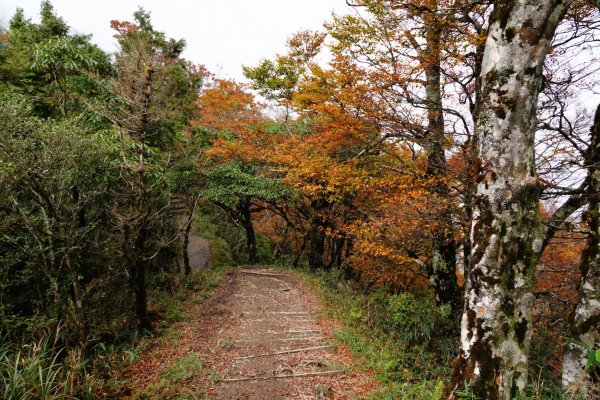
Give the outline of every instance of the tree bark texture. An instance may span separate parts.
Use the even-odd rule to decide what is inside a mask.
[[[447,162],[445,152],[445,126],[442,100],[441,69],[441,45],[443,25],[438,14],[437,3],[434,8],[423,16],[426,44],[425,48],[422,54],[422,63],[425,73],[425,92],[427,108],[427,128],[428,134],[425,139],[425,148],[428,156],[427,167],[427,175],[443,179],[447,174]],[[433,239],[432,260],[428,271],[429,279],[435,292],[438,303],[450,305],[453,311],[459,312],[460,308],[461,293],[456,276],[456,243],[453,232],[452,210],[448,208],[440,216],[440,227],[436,235]],[[436,191],[443,197],[447,197],[449,192],[446,182],[440,181],[437,185]]]
[[[246,243],[248,254],[248,260],[249,264],[255,264],[257,259],[256,235],[255,232],[252,219],[252,214],[251,210],[252,204],[250,200],[246,200],[241,203],[239,209],[240,218],[243,226],[245,230],[246,238]]]
[[[571,319],[571,337],[593,349],[600,349],[600,178],[598,174],[600,170],[600,105],[596,112],[591,133],[591,141],[588,152],[587,166],[590,183],[588,190],[589,207],[583,217],[590,230],[586,248],[581,257],[580,262],[581,278],[579,290],[580,297]],[[599,371],[586,372],[584,368],[587,360],[587,351],[584,347],[574,344],[566,344],[563,361],[562,382],[565,389],[575,390],[579,389],[590,398],[594,395],[600,394],[600,378]]]
[[[532,330],[531,321],[532,290],[536,265],[542,246],[543,232],[540,223],[539,206],[540,188],[537,182],[534,159],[534,137],[536,126],[536,106],[542,83],[542,68],[556,28],[566,11],[569,2],[558,0],[498,0],[491,17],[479,82],[482,95],[476,119],[479,165],[477,189],[474,200],[473,226],[471,232],[472,251],[466,285],[465,304],[461,327],[461,348],[455,367],[454,388],[459,388],[466,382],[477,397],[488,400],[515,398],[518,392],[524,391],[527,381],[528,355]]]
[[[325,251],[325,246],[326,236],[323,227],[315,224],[311,228],[309,233],[308,244],[308,250],[307,257],[310,270],[315,270],[319,268],[323,268],[325,265],[324,255]]]
[[[192,224],[191,225],[191,220],[192,216],[190,216],[184,231],[184,235],[182,247],[182,252],[184,264],[184,272],[185,276],[189,276],[191,273],[191,267],[189,255],[189,241]]]

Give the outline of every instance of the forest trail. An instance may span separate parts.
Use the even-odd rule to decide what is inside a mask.
[[[161,343],[162,350],[156,350],[140,364],[150,366],[135,371],[132,380],[142,376],[146,387],[161,376],[161,371],[169,367],[169,360],[177,360],[193,352],[202,360],[203,370],[181,386],[182,392],[193,393],[195,398],[227,400],[278,399],[344,399],[373,385],[368,376],[353,369],[349,353],[342,348],[334,348],[330,336],[337,325],[335,321],[320,316],[321,306],[311,291],[306,288],[298,277],[290,273],[272,269],[242,269],[229,272],[216,294],[201,306],[196,318],[181,326],[181,336],[168,343]]]

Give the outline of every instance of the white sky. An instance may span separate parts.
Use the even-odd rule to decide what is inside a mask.
[[[241,65],[255,66],[261,58],[267,58],[284,51],[287,37],[302,29],[321,29],[324,21],[330,18],[331,12],[342,13],[346,12],[345,0],[147,0],[51,0],[57,15],[62,17],[75,33],[93,34],[93,42],[109,52],[117,50],[109,24],[112,19],[133,21],[133,13],[140,6],[151,13],[153,26],[158,30],[165,32],[169,38],[186,39],[187,46],[184,56],[193,62],[203,64],[220,77],[243,80]],[[39,22],[39,7],[41,0],[0,0],[0,26],[6,26],[17,7],[23,8],[26,16]]]

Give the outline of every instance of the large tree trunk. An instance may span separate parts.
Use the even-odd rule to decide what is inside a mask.
[[[571,337],[593,349],[600,349],[600,178],[597,174],[600,170],[600,105],[596,112],[593,126],[591,132],[591,141],[588,152],[587,166],[590,183],[588,190],[589,208],[583,217],[590,230],[586,251],[582,253],[580,262],[581,278],[579,290],[580,298],[572,316]],[[598,384],[600,377],[597,370],[589,374],[584,368],[587,360],[587,351],[584,347],[574,344],[566,344],[564,353],[562,377],[563,387],[570,390],[580,390],[592,399],[592,383]]]
[[[460,353],[455,367],[454,388],[461,387],[466,381],[476,396],[485,400],[511,399],[524,390],[527,382],[528,354],[531,336],[531,306],[533,299],[532,290],[536,263],[543,243],[543,233],[540,225],[539,206],[540,188],[537,183],[534,159],[534,137],[536,125],[536,106],[542,83],[542,68],[557,25],[566,11],[567,2],[558,0],[506,0],[497,2],[491,18],[480,78],[482,96],[476,120],[476,132],[479,148],[478,152],[480,169],[474,208],[470,270],[466,281],[465,308],[462,319]]]

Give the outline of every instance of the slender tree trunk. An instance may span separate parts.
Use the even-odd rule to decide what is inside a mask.
[[[600,349],[600,178],[597,174],[600,170],[600,105],[596,112],[593,126],[591,132],[591,142],[589,147],[587,164],[590,183],[588,189],[589,207],[584,215],[584,219],[590,230],[586,248],[581,257],[580,263],[581,277],[579,292],[580,297],[571,319],[571,337],[593,349]],[[563,361],[562,380],[563,388],[574,390],[579,389],[592,398],[592,384],[600,383],[600,375],[598,370],[588,374],[584,369],[587,359],[587,350],[581,346],[573,344],[566,344]]]
[[[132,271],[131,278],[134,294],[134,308],[139,332],[148,331],[152,330],[152,323],[149,317],[147,309],[147,298],[146,275],[146,263],[140,260],[133,266]]]
[[[461,328],[461,346],[455,369],[453,388],[458,388],[467,382],[476,396],[485,400],[511,399],[524,390],[527,382],[528,354],[532,330],[531,319],[532,290],[536,265],[543,244],[543,232],[540,225],[539,206],[540,188],[537,183],[534,158],[534,138],[536,126],[536,106],[542,83],[542,70],[556,27],[566,11],[569,2],[558,0],[504,0],[497,2],[491,18],[480,78],[482,96],[476,120],[476,130],[480,170],[474,204],[471,261],[466,283],[465,306]]]
[[[189,276],[191,273],[191,268],[188,250],[189,244],[189,239],[192,225],[191,222],[193,215],[190,215],[184,232],[184,238],[182,248],[183,257],[184,265],[184,270],[185,276]]]
[[[422,50],[410,33],[406,31],[406,35],[411,35],[411,40],[422,58],[421,63],[425,72],[425,90],[428,124],[424,147],[428,155],[427,174],[437,180],[435,190],[441,198],[447,198],[449,193],[447,185],[444,181],[447,174],[447,162],[445,152],[445,131],[442,98],[441,71],[441,45],[443,26],[440,20],[437,1],[432,1],[430,9],[422,14],[426,39],[426,47]],[[449,207],[439,214],[440,224],[439,228],[433,239],[432,250],[432,259],[427,271],[431,283],[438,303],[450,305],[454,312],[459,313],[461,301],[461,291],[458,285],[456,274],[456,244],[453,231],[452,209]]]
[[[148,229],[145,225],[147,220],[147,214],[145,213],[142,220],[141,225],[136,233],[134,244],[134,255],[128,256],[130,263],[130,281],[134,296],[134,310],[136,317],[139,332],[152,330],[152,324],[148,314],[147,307],[146,267],[147,261],[143,260],[144,255],[143,250],[147,244]]]
[[[84,341],[87,336],[87,329],[83,306],[83,294],[84,292],[79,281],[79,275],[72,263],[70,253],[69,255],[66,240],[63,245],[63,259],[67,268],[71,280],[72,290],[72,301],[70,301],[71,310],[77,330],[77,336],[80,341]]]
[[[251,212],[251,203],[248,201],[241,203],[240,213],[243,226],[245,230],[246,238],[246,243],[248,255],[248,260],[250,264],[255,264],[257,260],[256,234],[253,225],[252,217]]]
[[[311,202],[311,222],[310,229],[308,233],[307,253],[307,257],[309,268],[314,270],[320,268],[326,267],[325,263],[326,233],[326,228],[329,226],[325,216],[324,218],[322,212],[327,210],[330,205],[324,200],[315,200]]]
[[[308,260],[309,268],[313,270],[324,267],[324,262],[323,258],[325,250],[325,235],[322,230],[322,226],[318,226],[313,225],[310,232],[308,242],[308,251],[307,256]]]
[[[152,330],[152,324],[148,315],[147,304],[146,271],[146,261],[143,259],[147,244],[149,211],[147,201],[148,194],[145,179],[145,143],[148,133],[150,106],[154,70],[149,66],[145,72],[144,88],[143,95],[143,105],[140,122],[140,128],[137,134],[139,141],[139,164],[136,172],[138,180],[137,185],[137,192],[135,202],[138,213],[139,229],[136,236],[133,249],[134,252],[131,279],[134,295],[134,310],[136,315],[139,331]]]
[[[245,228],[247,240],[247,247],[249,259],[249,264],[256,264],[257,259],[256,237],[252,222],[250,221],[245,223]]]
[[[300,260],[302,257],[306,249],[307,245],[307,236],[303,234],[303,239],[302,244],[296,255],[292,264],[293,268],[298,268]]]

